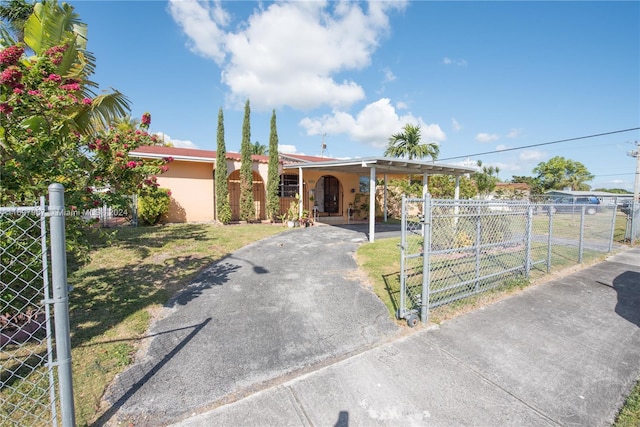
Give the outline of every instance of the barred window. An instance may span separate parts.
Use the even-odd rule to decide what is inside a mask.
[[[362,193],[369,193],[369,190],[370,178],[366,176],[361,176],[359,179],[359,192]]]
[[[294,197],[298,192],[298,175],[280,175],[280,192],[279,197]]]

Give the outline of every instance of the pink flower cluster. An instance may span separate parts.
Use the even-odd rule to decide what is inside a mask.
[[[7,47],[0,52],[0,65],[15,65],[18,61],[24,52],[24,48],[17,45]]]
[[[46,82],[61,82],[62,78],[58,75],[53,73],[48,76],[48,77],[43,80]]]
[[[142,115],[141,123],[142,125],[149,126],[151,122],[151,117],[150,113],[146,112]]]
[[[22,74],[20,68],[14,65],[12,65],[3,70],[0,76],[0,83],[8,86],[12,88],[21,88],[24,86],[21,84]]]
[[[57,66],[58,65],[62,62],[64,54],[68,47],[69,46],[66,45],[62,46],[55,46],[48,49],[44,54],[50,58],[52,63]]]

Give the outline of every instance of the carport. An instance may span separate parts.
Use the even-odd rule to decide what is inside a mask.
[[[459,199],[459,192],[460,176],[476,172],[474,168],[402,159],[370,157],[366,158],[346,160],[335,160],[324,162],[310,162],[287,164],[283,165],[283,169],[298,169],[299,188],[303,189],[304,175],[304,170],[312,170],[326,172],[339,172],[361,176],[368,168],[369,184],[369,241],[373,242],[375,238],[375,196],[376,180],[378,175],[384,175],[384,198],[383,205],[384,222],[387,222],[387,185],[389,176],[422,175],[423,195],[428,192],[428,175],[451,175],[456,177],[455,186],[455,200]],[[302,215],[303,207],[300,203],[300,215]]]

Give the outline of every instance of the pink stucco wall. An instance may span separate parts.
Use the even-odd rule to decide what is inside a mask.
[[[167,222],[208,222],[214,220],[214,194],[213,163],[189,162],[175,160],[169,164],[169,171],[157,177],[161,187],[170,189],[172,193],[172,198],[169,213],[167,217]]]

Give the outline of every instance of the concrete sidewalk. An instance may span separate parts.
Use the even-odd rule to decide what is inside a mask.
[[[627,395],[640,375],[640,247],[610,257],[603,262],[575,273],[526,290],[522,293],[476,311],[363,352],[239,400],[185,420],[175,426],[399,426],[536,426],[551,425],[574,426],[610,426]]]

